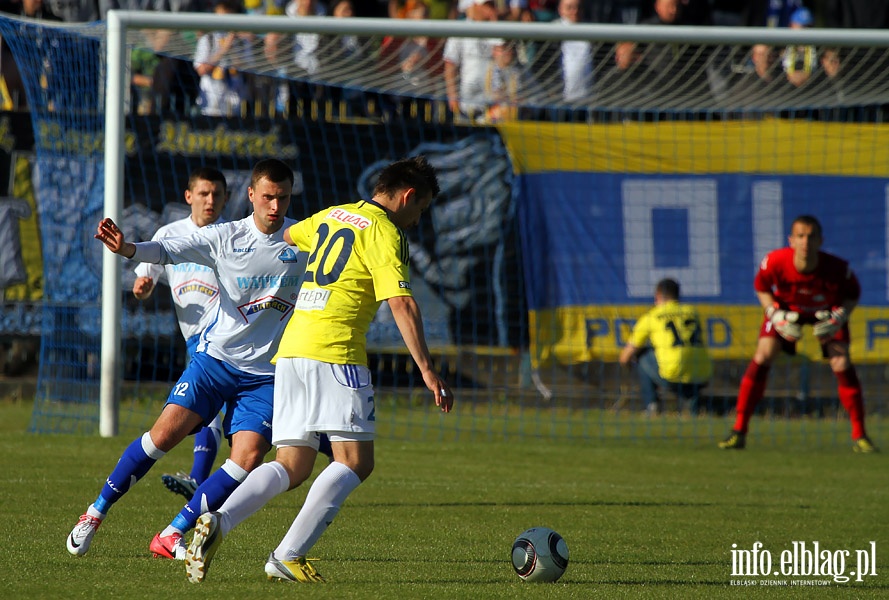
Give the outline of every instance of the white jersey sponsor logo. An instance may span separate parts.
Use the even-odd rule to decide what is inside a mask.
[[[355,214],[340,208],[336,208],[328,213],[327,217],[341,222],[361,230],[366,228],[372,223],[369,219],[363,216]]]
[[[296,306],[297,310],[303,310],[307,311],[314,310],[323,310],[326,306],[331,294],[330,290],[318,289],[311,289],[307,290],[300,290]]]
[[[287,218],[281,229],[271,236],[258,232],[252,216],[241,220],[199,229],[190,236],[160,240],[171,262],[192,262],[212,267],[216,273],[219,287],[218,310],[214,310],[211,321],[201,336],[197,351],[206,353],[242,371],[257,374],[274,374],[274,368],[270,363],[288,318],[292,313],[308,255],[303,252],[294,252],[294,260],[284,260],[290,248],[283,240],[283,231],[295,222]],[[231,252],[234,247],[247,251]]]
[[[190,294],[195,294],[199,296],[204,296],[208,299],[214,298],[218,293],[218,287],[212,286],[203,280],[193,279],[181,283],[174,288],[173,292],[178,299]]]
[[[264,311],[270,310],[280,312],[282,320],[289,314],[294,305],[274,296],[268,296],[239,307],[241,314],[247,322]]]

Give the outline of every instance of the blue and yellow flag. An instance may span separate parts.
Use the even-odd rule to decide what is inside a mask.
[[[748,358],[752,353],[762,315],[751,286],[757,265],[766,252],[786,245],[790,224],[797,215],[812,214],[824,224],[824,250],[848,259],[864,286],[861,304],[852,319],[855,360],[885,360],[889,355],[889,273],[886,265],[889,242],[889,125],[763,119],[758,121],[621,123],[588,125],[511,122],[499,128],[511,155],[516,175],[518,211],[523,240],[525,277],[530,312],[532,356],[537,364],[582,362],[597,359],[613,360],[627,339],[634,322],[652,303],[655,284],[664,276],[680,281],[683,300],[697,304],[701,312],[714,358]],[[820,348],[809,338],[800,351],[816,356]]]

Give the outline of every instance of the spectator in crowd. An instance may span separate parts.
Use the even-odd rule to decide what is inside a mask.
[[[591,98],[594,79],[593,50],[590,42],[579,40],[566,40],[561,43],[561,58],[560,62],[563,86],[562,93],[562,98],[565,103],[572,104],[587,103]],[[560,0],[558,7],[559,23],[565,26],[575,25],[582,22],[582,11],[581,0]]]
[[[0,42],[0,85],[3,92],[3,110],[22,109],[27,109],[28,105],[24,82],[7,41],[4,37]],[[20,17],[50,21],[61,21],[44,3],[43,0],[1,0],[0,5],[0,12]]]
[[[60,17],[53,13],[49,6],[45,5],[43,0],[2,0],[0,3],[0,12],[20,17],[51,21],[62,21]]]
[[[681,7],[680,0],[655,0],[653,5],[655,13],[641,20],[639,24],[646,25],[676,25],[681,24]]]
[[[286,105],[289,98],[289,84],[286,78],[279,78],[266,75],[252,74],[252,89],[254,101],[254,115],[264,117],[268,117],[280,112],[286,113]],[[244,6],[247,15],[266,16],[284,16],[285,0],[246,0]],[[257,34],[257,39],[263,42],[267,34]]]
[[[516,49],[517,59],[523,66],[530,69],[537,55],[538,43],[532,40],[527,40],[522,39],[518,40],[514,40]],[[529,8],[525,7],[521,11],[517,21],[524,23],[533,23],[537,22],[536,13]]]
[[[663,80],[669,79],[675,63],[679,58],[679,49],[673,45],[651,44],[632,42],[619,42],[614,47],[614,68],[607,72],[607,88],[600,85],[600,93],[608,93],[614,86],[614,78],[621,80],[631,76],[634,82],[645,86],[653,80],[659,82],[654,88],[671,89]],[[679,0],[655,0],[652,14],[639,20],[641,25],[670,25],[679,24],[680,10]],[[619,93],[625,90],[615,90]]]
[[[742,17],[743,24],[747,26],[762,27],[789,27],[792,14],[797,10],[806,6],[802,0],[750,0],[747,5]]]
[[[240,113],[244,104],[252,100],[251,81],[247,73],[239,71],[240,65],[248,65],[252,57],[252,34],[236,32],[211,32],[201,36],[198,41],[193,64],[195,71],[200,77],[200,95],[197,102],[203,115],[212,116],[226,116]],[[239,0],[215,0],[214,13],[220,15],[242,13],[242,8]]]
[[[823,4],[817,6],[824,9],[824,22],[827,27],[844,28],[889,29],[889,0],[828,0]],[[889,71],[885,67],[882,53],[874,52],[872,48],[859,48],[843,48],[842,59],[844,65],[854,65],[856,73],[867,73],[871,89],[886,89],[889,85]],[[833,77],[830,82],[842,93],[839,85],[840,77]]]
[[[721,94],[727,83],[711,64],[714,59],[713,49],[694,44],[673,43],[669,44],[640,44],[650,88],[661,93],[661,108],[668,109],[673,103],[682,104],[688,96],[694,97],[705,103],[711,102],[710,96]],[[641,22],[641,24],[666,26],[694,24],[706,24],[705,11],[681,0],[655,0],[654,7],[655,14]],[[689,17],[690,11],[698,11]]]
[[[700,319],[697,309],[691,305],[680,302],[680,287],[678,282],[670,278],[659,281],[655,289],[655,307],[640,318],[634,326],[630,340],[621,352],[619,360],[626,367],[636,360],[643,404],[648,414],[657,414],[662,407],[658,392],[658,388],[672,391],[685,403],[692,414],[698,413],[701,389],[707,385],[712,375],[712,364],[706,348]]]
[[[297,66],[311,74],[317,70],[317,59],[315,53],[320,43],[320,35],[313,33],[299,33],[294,36],[293,60]],[[285,51],[285,44],[286,34],[275,32],[269,32],[264,39],[264,51],[266,58],[276,64],[288,60],[282,56]],[[317,16],[324,11],[319,8],[315,0],[293,0],[285,6],[285,15],[293,17],[302,17]]]
[[[774,48],[765,44],[756,44],[751,49],[750,56],[750,60],[752,67],[752,72],[758,81],[767,84],[776,79],[778,62],[776,53]]]
[[[678,0],[658,6],[658,0],[645,2],[640,11],[639,24],[670,24],[699,26],[713,24],[712,7],[712,0]],[[675,16],[665,19],[665,15],[674,4]]]
[[[631,103],[649,94],[649,86],[648,77],[641,48],[638,44],[631,42],[621,42],[614,45],[613,56],[605,58],[611,60],[597,77],[596,86],[597,104],[608,106],[620,106],[627,103]],[[629,115],[623,114],[624,119]]]
[[[613,24],[635,24],[639,21],[643,3],[642,0],[583,0],[582,7],[583,14],[588,16],[589,21],[594,23]]]
[[[48,0],[49,7],[52,12],[63,21],[70,23],[79,23],[96,21],[100,19],[100,8],[97,0]]]
[[[425,9],[426,15],[422,18],[437,19],[454,19],[457,15],[457,0],[388,0],[388,13],[390,18],[417,18],[410,15],[422,5]]]
[[[446,41],[443,52],[444,64],[444,74],[448,105],[454,115],[461,115],[473,119],[483,116],[486,104],[485,91],[485,77],[493,57],[491,40],[483,38],[468,38],[452,37]],[[474,0],[473,4],[467,8],[466,16],[467,20],[481,22],[498,20],[493,0]]]
[[[531,10],[537,22],[550,22],[558,19],[558,8],[559,0],[528,0],[527,8]]]
[[[614,54],[614,63],[618,70],[623,71],[629,71],[642,62],[643,57],[637,44],[632,42],[622,42],[615,45]]]
[[[821,224],[814,216],[802,215],[794,219],[788,239],[789,246],[770,252],[762,261],[754,281],[754,288],[764,314],[755,353],[741,381],[736,408],[736,421],[731,433],[718,447],[725,449],[741,449],[745,448],[749,422],[764,395],[771,364],[781,353],[794,354],[804,325],[810,325],[837,381],[839,400],[849,414],[854,451],[868,453],[877,451],[865,432],[865,417],[862,387],[849,353],[850,335],[848,321],[859,300],[861,289],[858,279],[847,261],[820,250],[823,240]]]
[[[352,35],[326,35],[321,37],[317,54],[319,58],[319,68],[332,64],[337,64],[347,61],[353,64],[358,64],[364,57],[365,48],[369,43],[367,39]],[[333,110],[339,115],[343,111],[350,115],[366,115],[366,105],[363,101],[364,96],[361,91],[355,87],[350,87],[351,82],[340,81],[341,86],[327,86],[325,100],[332,101]],[[330,11],[333,18],[351,18],[355,15],[353,0],[334,0],[330,5]],[[378,63],[373,61],[372,66],[376,67]]]
[[[265,58],[272,64],[277,66],[281,83],[278,87],[275,103],[277,111],[286,114],[294,101],[302,102],[322,100],[324,91],[322,86],[303,82],[285,81],[289,70],[294,65],[310,75],[315,73],[319,66],[317,51],[321,43],[320,34],[302,32],[292,36],[277,32],[269,32],[264,36],[263,49]],[[285,14],[290,17],[307,17],[324,15],[326,9],[314,0],[293,0],[285,6]]]
[[[245,13],[249,15],[272,16],[279,16],[284,14],[284,2],[281,0],[246,0],[244,5]]]
[[[740,68],[731,84],[727,98],[731,104],[742,108],[761,105],[764,99],[788,90],[789,86],[783,72],[779,58],[779,53],[772,46],[765,44],[755,44],[750,51],[748,60]]]
[[[427,93],[435,78],[441,79],[443,74],[442,57],[444,42],[440,39],[427,36],[417,36],[406,38],[387,36],[382,41],[380,52],[382,70],[386,72],[397,71],[404,81],[403,90],[410,95],[412,91],[419,93]],[[414,0],[410,9],[403,13],[404,16],[399,18],[422,20],[429,18],[429,7],[423,0]]]
[[[527,71],[516,59],[515,42],[504,40],[495,40],[493,44],[493,62],[489,65],[485,80],[485,92],[488,104],[484,120],[489,123],[494,123],[518,118],[521,105],[527,105],[533,103],[534,92],[533,83]]]
[[[24,17],[32,19],[48,20],[53,21],[61,21],[62,19],[53,13],[49,5],[42,0],[0,0],[0,12],[19,17]]]
[[[843,59],[838,48],[832,47],[826,47],[821,51],[819,59],[820,68],[815,71],[810,79],[800,91],[807,95],[807,105],[822,107],[818,111],[818,117],[827,120],[846,120],[842,117],[851,109],[844,106],[845,93],[842,73]]]
[[[140,31],[146,45],[157,57],[157,61],[145,56],[139,56],[132,84],[138,88],[150,84],[150,88],[139,90],[139,112],[146,114],[151,113],[162,113],[171,109],[183,109],[193,106],[199,94],[199,80],[190,61],[162,55],[173,37],[179,34],[171,30],[157,30],[152,29]],[[198,0],[100,0],[100,10],[103,20],[109,9],[131,10],[148,10],[160,12],[200,12],[200,4]]]
[[[810,45],[789,45],[784,50],[780,61],[788,81],[795,87],[799,87],[807,82],[819,65],[817,48]],[[807,28],[813,25],[814,19],[811,12],[805,8],[798,8],[791,16],[788,27],[793,30],[799,30]]]
[[[161,60],[159,56],[152,51],[142,48],[134,48],[130,53],[131,87],[131,101],[135,106],[135,112],[143,116],[151,113],[153,109],[152,89],[154,82],[154,75]]]
[[[822,70],[827,78],[834,80],[839,77],[842,69],[842,62],[839,50],[840,49],[828,47],[823,50],[821,54],[820,62]]]

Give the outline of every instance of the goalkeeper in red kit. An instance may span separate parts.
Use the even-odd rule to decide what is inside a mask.
[[[852,429],[853,449],[857,452],[871,453],[877,451],[865,432],[862,388],[850,357],[849,348],[850,338],[848,319],[860,296],[860,283],[846,260],[819,250],[822,244],[822,227],[815,217],[803,214],[792,222],[788,247],[772,251],[762,261],[754,281],[754,288],[765,313],[755,353],[741,381],[736,406],[736,423],[731,433],[718,447],[725,449],[741,449],[745,447],[749,421],[764,393],[771,364],[782,351],[792,355],[796,350],[796,342],[801,339],[803,326],[810,325],[837,380],[839,399],[849,415]]]

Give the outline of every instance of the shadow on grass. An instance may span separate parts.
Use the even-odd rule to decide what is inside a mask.
[[[668,501],[659,502],[649,501],[601,501],[567,502],[537,501],[521,502],[420,502],[416,503],[404,502],[350,502],[350,507],[496,507],[500,506],[517,507],[538,507],[542,506],[557,507],[611,506],[632,507],[706,507],[719,505],[715,503],[705,502],[698,503],[690,502]],[[755,506],[766,506],[763,504]]]

